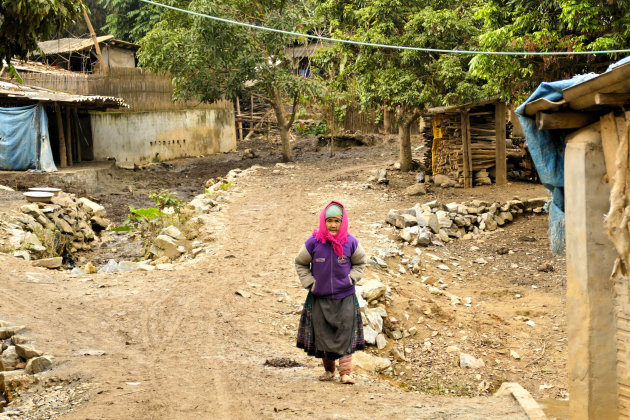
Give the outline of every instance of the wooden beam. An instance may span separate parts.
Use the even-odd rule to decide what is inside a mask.
[[[613,176],[615,172],[615,165],[619,141],[616,120],[613,112],[612,112],[601,117],[600,121],[602,144],[606,169],[606,181],[610,184],[612,184]]]
[[[505,185],[507,181],[506,144],[506,105],[502,102],[497,102],[495,105],[495,120],[496,142],[496,152],[495,156],[496,162],[496,172],[495,181],[496,185]]]
[[[61,109],[58,103],[56,101],[54,104],[58,128],[59,145],[59,149],[60,167],[63,168],[67,167],[66,143],[65,140],[63,125],[61,113]]]
[[[630,93],[597,93],[595,96],[595,104],[600,105],[614,105],[621,106],[630,103]]]
[[[585,113],[568,111],[566,112],[558,112],[550,113],[538,112],[536,115],[536,122],[538,130],[567,129],[574,129],[583,127],[592,123],[598,120],[597,116],[591,113]]]
[[[66,146],[67,162],[69,166],[73,166],[73,162],[72,151],[73,150],[72,145],[71,124],[70,113],[71,111],[69,106],[65,106],[65,111],[66,118],[65,125],[65,140]]]
[[[99,43],[98,42],[97,37],[88,15],[87,8],[85,5],[82,5],[83,13],[85,21],[91,35],[92,40],[94,44],[98,59],[102,74],[105,75],[107,74],[107,69],[103,60]]]
[[[472,172],[472,159],[470,145],[470,122],[469,117],[468,110],[463,110],[460,115],[461,115],[462,148],[463,162],[463,166],[464,188],[471,188],[472,186],[473,175]]]
[[[76,150],[77,162],[80,163],[82,162],[81,149],[81,142],[80,129],[79,125],[80,123],[78,115],[78,112],[76,107],[72,108],[74,119],[73,117],[74,128],[75,126]]]

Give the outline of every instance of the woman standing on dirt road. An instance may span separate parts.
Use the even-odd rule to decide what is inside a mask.
[[[366,254],[356,238],[348,233],[348,218],[344,206],[336,201],[332,201],[321,211],[319,226],[306,241],[295,259],[296,268],[301,284],[309,290],[301,316],[298,332],[297,347],[305,350],[309,355],[322,358],[325,371],[318,379],[329,382],[335,378],[335,360],[339,359],[340,383],[351,384],[355,382],[351,375],[352,355],[356,350],[361,350],[365,347],[360,309],[355,293],[355,283],[360,280],[367,261]]]

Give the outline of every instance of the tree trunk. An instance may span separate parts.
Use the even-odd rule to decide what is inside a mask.
[[[398,117],[398,130],[400,149],[400,168],[401,172],[407,172],[412,170],[413,168],[410,133],[412,124],[418,119],[420,115],[419,111],[416,107],[411,114],[407,116],[407,107],[403,104],[397,109]]]
[[[384,133],[387,134],[391,134],[392,124],[392,118],[391,111],[389,108],[389,103],[385,102],[383,106],[383,117]]]
[[[292,161],[292,154],[289,139],[289,131],[290,127],[284,114],[284,105],[282,100],[282,96],[278,88],[273,88],[271,98],[271,105],[275,112],[281,141],[282,153],[283,162],[288,162]]]

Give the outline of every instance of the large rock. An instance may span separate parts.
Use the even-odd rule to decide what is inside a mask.
[[[3,327],[0,327],[0,340],[3,340],[11,337],[21,331],[26,327],[23,326],[7,326]]]
[[[422,229],[418,234],[417,241],[417,245],[425,247],[431,244],[433,237],[433,233],[427,228]]]
[[[417,183],[405,189],[404,193],[409,196],[421,196],[426,194],[426,189],[425,185],[421,183]]]
[[[368,325],[378,333],[382,332],[383,324],[383,319],[380,313],[374,309],[366,308],[365,311],[365,316],[367,319]]]
[[[460,353],[460,362],[459,360],[460,367],[465,368],[480,368],[485,366],[485,364],[482,359],[477,359],[474,357],[468,354],[464,353]]]
[[[390,182],[387,178],[387,170],[383,168],[382,168],[375,171],[375,175],[378,184],[384,184],[386,185]]]
[[[413,227],[408,227],[403,229],[400,234],[400,237],[407,242],[411,243],[414,239],[416,239],[419,232],[419,227],[417,226],[411,226]]]
[[[362,285],[363,292],[363,296],[366,300],[368,302],[378,299],[384,295],[387,289],[387,287],[380,281],[375,279],[371,279],[366,282]]]
[[[453,222],[450,217],[448,213],[445,211],[438,211],[437,210],[436,215],[438,219],[438,223],[440,228],[449,228],[452,226]]]
[[[360,351],[354,353],[353,358],[353,364],[358,371],[362,371],[368,373],[380,372],[383,371],[391,366],[391,362],[388,358],[376,357]]]
[[[32,261],[32,265],[36,267],[42,267],[52,269],[61,267],[63,258],[61,257],[54,257],[52,258],[48,258],[36,260]]]
[[[48,370],[52,367],[53,361],[54,360],[52,356],[42,356],[40,357],[36,357],[28,360],[27,364],[25,369],[27,373],[32,374],[36,374]]]
[[[170,225],[169,226],[163,229],[159,232],[159,235],[165,235],[170,237],[176,240],[184,240],[185,238],[181,231],[174,226]]]
[[[370,326],[366,325],[363,329],[364,339],[367,344],[371,344],[372,345],[376,344],[376,339],[379,333]]]
[[[15,346],[8,346],[2,353],[0,356],[0,371],[9,371],[17,369],[17,365],[20,361],[19,355],[17,354]]]
[[[155,254],[160,256],[164,255],[173,260],[174,259],[178,258],[181,254],[180,250],[178,249],[181,244],[180,242],[167,235],[158,235],[154,241],[154,245],[162,251],[161,253]]]
[[[106,212],[104,207],[84,197],[80,197],[78,201],[82,204],[86,211],[91,215],[96,217],[105,218],[106,216]]]
[[[10,390],[23,389],[27,388],[31,383],[35,382],[35,378],[29,375],[26,375],[24,370],[20,369],[21,370],[7,371],[0,371],[0,395]]]
[[[15,350],[18,355],[24,359],[29,359],[40,356],[44,353],[35,348],[33,345],[27,344],[15,344]]]
[[[429,227],[433,233],[439,233],[440,226],[438,218],[435,213],[428,212],[424,212],[422,215],[418,216],[418,225],[422,227]]]
[[[439,174],[437,174],[433,176],[433,181],[435,185],[443,186],[454,185],[455,185],[456,182],[452,180],[452,179],[445,175]]]

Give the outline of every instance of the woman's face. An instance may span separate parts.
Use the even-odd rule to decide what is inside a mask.
[[[339,230],[341,223],[341,218],[339,217],[332,217],[326,219],[326,228],[331,235],[336,236]]]

